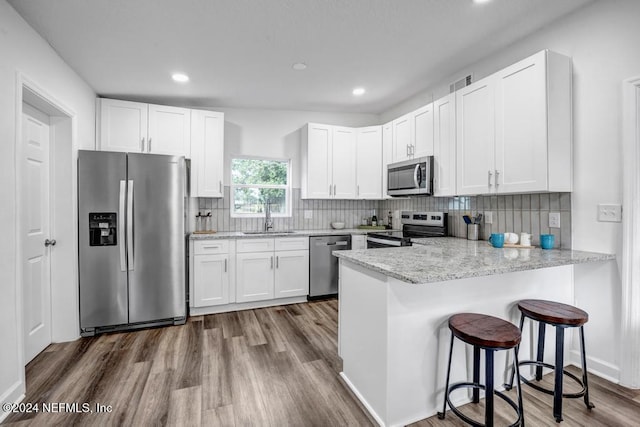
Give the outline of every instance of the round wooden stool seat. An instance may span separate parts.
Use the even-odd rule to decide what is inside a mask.
[[[450,316],[449,320],[449,328],[456,337],[469,344],[483,348],[496,349],[509,349],[519,345],[521,338],[521,332],[516,326],[509,322],[496,317],[482,314],[470,313],[461,313]]]
[[[588,313],[576,307],[569,305],[552,301],[542,300],[527,299],[518,302],[518,308],[524,315],[534,320],[555,325],[565,325],[575,327],[585,324],[588,320]]]

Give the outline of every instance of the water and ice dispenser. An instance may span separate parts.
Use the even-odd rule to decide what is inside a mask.
[[[90,246],[113,246],[117,245],[117,215],[114,211],[113,213],[89,213],[89,226]]]

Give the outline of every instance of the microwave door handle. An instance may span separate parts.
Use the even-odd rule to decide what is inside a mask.
[[[414,180],[415,188],[420,188],[420,184],[422,180],[421,173],[421,169],[420,164],[418,164],[415,166],[414,173]]]

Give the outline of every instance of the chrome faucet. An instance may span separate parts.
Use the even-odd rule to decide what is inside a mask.
[[[273,220],[271,216],[271,201],[267,200],[265,204],[265,216],[264,231],[268,232],[269,231],[274,228],[273,227]]]

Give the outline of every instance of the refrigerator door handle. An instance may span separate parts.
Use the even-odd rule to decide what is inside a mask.
[[[126,262],[125,239],[125,228],[124,224],[126,223],[125,218],[125,193],[126,195],[125,181],[120,179],[119,206],[119,213],[118,236],[120,255],[120,267],[122,272],[126,271]]]
[[[133,232],[133,200],[134,184],[133,180],[128,180],[127,197],[127,244],[128,266],[128,270],[133,270],[134,262],[134,255]]]

